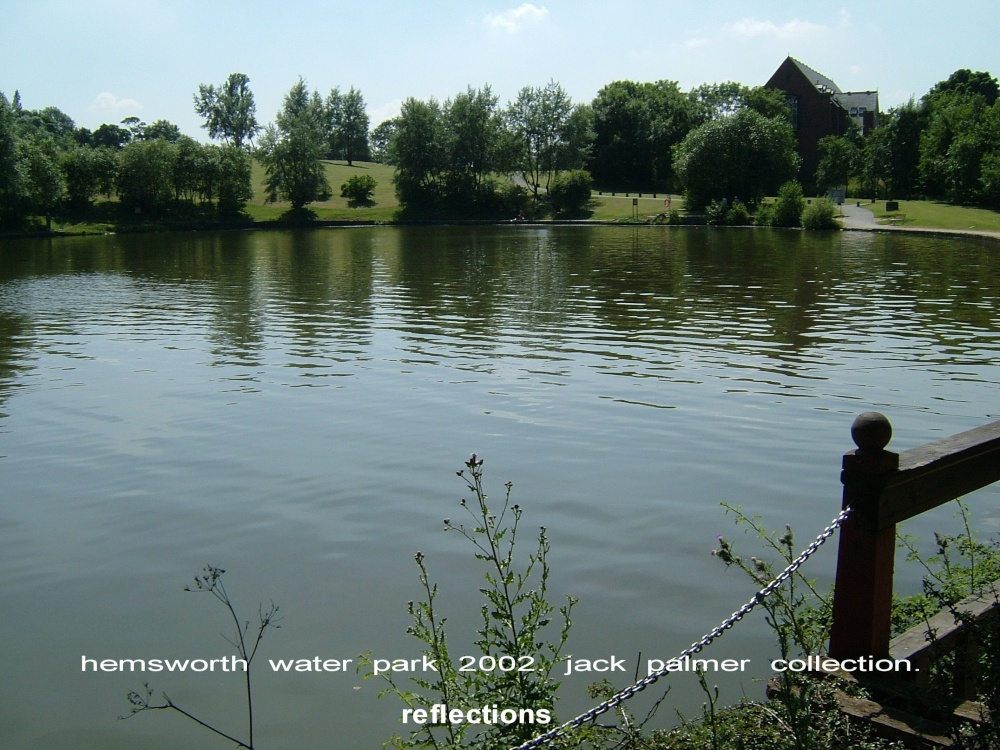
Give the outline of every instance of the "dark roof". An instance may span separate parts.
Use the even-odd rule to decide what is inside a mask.
[[[833,80],[823,75],[801,62],[790,56],[788,57],[798,68],[802,73],[818,90],[838,94],[842,92]]]
[[[851,108],[864,107],[869,111],[878,112],[878,91],[861,91],[859,92],[841,92],[834,97],[843,108],[850,110]]]

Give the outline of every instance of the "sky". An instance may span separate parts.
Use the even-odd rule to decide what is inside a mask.
[[[301,77],[324,96],[334,87],[359,89],[365,98],[372,126],[397,114],[405,98],[446,100],[471,87],[489,85],[503,106],[522,89],[557,80],[576,102],[591,102],[602,87],[616,80],[674,80],[686,91],[702,83],[736,81],[749,86],[762,85],[789,54],[832,79],[844,90],[878,90],[883,111],[920,96],[960,67],[1000,74],[1000,19],[993,0],[844,2],[607,0],[443,0],[432,2],[393,0],[286,0],[282,3],[245,0],[0,0],[0,90],[10,98],[18,89],[25,109],[55,106],[89,129],[133,115],[149,123],[163,118],[177,124],[186,135],[208,140],[192,101],[199,84],[221,84],[233,71],[248,74],[262,125],[273,120],[288,89]]]

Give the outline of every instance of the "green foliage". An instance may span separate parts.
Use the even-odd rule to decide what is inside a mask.
[[[839,229],[840,225],[835,218],[838,214],[837,207],[826,197],[815,199],[805,207],[801,215],[801,222],[803,227],[808,230],[830,230]]]
[[[288,201],[294,210],[300,209],[308,203],[327,200],[332,196],[332,190],[327,179],[324,165],[321,160],[326,150],[326,113],[323,101],[315,91],[310,95],[301,77],[285,97],[283,107],[277,116],[275,124],[267,127],[261,139],[259,154],[266,171],[265,186],[268,202]]]
[[[425,556],[419,552],[415,555],[424,599],[408,604],[412,623],[407,631],[421,643],[422,654],[435,662],[438,669],[431,677],[412,678],[417,690],[408,690],[394,683],[391,672],[382,675],[390,685],[381,695],[393,694],[409,707],[426,707],[443,702],[449,709],[475,709],[496,704],[502,708],[549,712],[554,722],[555,697],[559,683],[552,678],[569,634],[572,597],[558,611],[559,628],[553,642],[544,641],[557,609],[548,601],[549,541],[544,527],[538,532],[535,549],[523,560],[514,555],[523,508],[511,502],[511,483],[506,484],[506,494],[500,506],[490,505],[483,484],[482,460],[474,454],[459,473],[473,499],[461,501],[461,511],[469,516],[469,525],[444,520],[445,531],[455,532],[473,546],[476,560],[482,565],[485,584],[480,589],[484,599],[474,647],[484,657],[512,659],[514,666],[531,662],[532,671],[504,668],[485,670],[459,671],[451,656],[450,639],[437,604],[438,586],[431,583]],[[538,731],[538,725],[525,722],[484,726],[476,734],[468,723],[420,726],[407,737],[394,736],[387,745],[397,748],[417,748],[501,750],[531,739]],[[364,666],[373,666],[369,655],[360,657]]]
[[[557,213],[575,214],[583,210],[591,199],[592,179],[590,174],[584,170],[573,170],[568,172],[561,173],[555,177],[552,183],[549,194],[553,209]]]
[[[409,98],[403,102],[389,149],[391,162],[396,168],[394,179],[398,201],[404,206],[419,210],[429,210],[437,205],[440,195],[440,178],[445,167],[444,126],[440,103],[433,99],[426,101]]]
[[[144,141],[129,142],[120,152],[118,161],[117,188],[122,206],[132,213],[155,214],[163,210],[174,196],[173,187],[173,171],[176,158],[176,149],[164,140]]]
[[[551,80],[545,87],[522,87],[516,100],[508,106],[505,116],[516,142],[517,153],[513,164],[537,199],[540,187],[549,189],[553,177],[560,168],[566,168],[565,155],[570,142],[570,126],[573,109],[571,98],[557,82]]]
[[[718,712],[715,703],[718,699],[702,677],[701,682],[709,701],[701,725],[687,725],[677,732],[668,734],[658,750],[697,748],[758,748],[762,750],[843,750],[893,748],[898,745],[869,737],[864,727],[849,723],[839,708],[834,695],[837,686],[814,679],[804,674],[786,670],[778,674],[775,699],[766,706],[740,706]],[[825,648],[832,619],[832,597],[817,590],[815,583],[797,571],[759,605],[765,610],[767,623],[776,637],[780,658],[788,660],[822,652]],[[766,530],[759,517],[746,515],[741,508],[723,503],[727,512],[734,515],[738,526],[743,526],[759,540],[768,555],[776,555],[776,562],[754,556],[748,559],[737,554],[734,543],[721,536],[717,537],[718,547],[712,553],[728,567],[734,567],[744,574],[757,591],[796,559],[799,552],[791,526],[787,524],[781,532]],[[763,710],[771,718],[755,731],[747,727]]]
[[[225,139],[230,145],[240,148],[249,143],[261,129],[255,117],[256,109],[254,98],[249,86],[249,77],[242,73],[232,73],[223,84],[217,88],[212,85],[199,85],[199,92],[194,96],[195,111],[205,119],[203,126],[209,131],[209,136],[214,139]]]
[[[815,178],[820,189],[825,190],[829,188],[847,187],[852,177],[858,173],[861,162],[861,156],[864,145],[859,131],[855,128],[848,135],[842,136],[827,135],[820,139],[818,144],[820,156]]]
[[[234,215],[240,213],[253,196],[251,156],[242,148],[229,144],[218,147],[213,147],[217,172],[216,192],[218,203],[219,215]]]
[[[370,204],[372,195],[378,184],[372,176],[366,174],[364,175],[353,175],[346,182],[342,184],[340,193],[341,197],[347,198],[351,204],[356,205]]]
[[[596,182],[607,189],[636,190],[673,187],[675,172],[673,147],[683,139],[698,120],[699,113],[692,99],[681,92],[676,82],[663,80],[653,83],[638,83],[631,81],[617,81],[602,87],[592,105],[594,142],[590,169]]]
[[[783,227],[798,227],[802,225],[802,214],[805,207],[805,202],[801,185],[793,180],[785,183],[779,188],[777,198],[774,204],[772,225]]]
[[[781,118],[768,118],[751,109],[743,108],[733,116],[711,121],[691,131],[676,148],[675,167],[685,190],[688,207],[696,209],[704,208],[711,200],[725,198],[732,200],[737,197],[754,206],[763,196],[776,190],[779,184],[794,177],[800,161],[795,150],[795,137],[788,122]]]
[[[736,226],[747,225],[751,223],[751,218],[746,205],[741,201],[737,200],[726,210],[724,218],[727,225]]]
[[[341,94],[338,88],[332,89],[326,100],[327,123],[329,146],[327,158],[346,160],[349,166],[356,160],[367,161],[370,157],[368,134],[369,122],[364,99],[360,91],[352,86],[347,93]]]
[[[742,84],[730,81],[719,84],[703,84],[691,90],[689,96],[696,105],[699,114],[698,124],[715,119],[719,119],[733,115],[743,109],[750,109],[756,111],[766,117],[779,117],[791,119],[784,93],[777,90],[760,87],[748,87]]]
[[[22,217],[23,205],[27,199],[27,190],[25,170],[20,155],[17,125],[18,112],[0,91],[0,225],[19,223]]]
[[[934,534],[935,552],[927,557],[918,548],[918,540],[901,532],[897,534],[898,544],[907,551],[906,560],[924,567],[921,594],[905,597],[893,596],[892,631],[894,636],[926,622],[938,612],[946,611],[967,628],[969,642],[977,644],[978,663],[969,669],[976,677],[976,697],[986,708],[989,716],[996,717],[1000,711],[1000,622],[995,617],[979,620],[970,619],[955,606],[970,595],[986,596],[995,600],[1000,594],[995,585],[1000,578],[1000,541],[995,536],[987,542],[980,541],[973,525],[968,507],[959,499],[957,515],[963,528],[958,534]],[[972,750],[1000,747],[1000,727],[995,720],[987,720],[976,726],[960,726],[955,731],[958,746]],[[949,696],[953,691],[957,652],[947,653],[932,664],[928,687],[942,696]],[[932,642],[938,635],[927,625],[926,638]]]

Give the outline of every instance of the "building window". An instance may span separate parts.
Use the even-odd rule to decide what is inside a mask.
[[[798,132],[799,126],[799,98],[794,95],[788,95],[786,98],[786,104],[790,111],[792,128],[794,132]]]

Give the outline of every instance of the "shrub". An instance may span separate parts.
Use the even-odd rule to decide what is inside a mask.
[[[724,225],[726,222],[727,204],[719,200],[712,200],[705,208],[706,220],[709,225]]]
[[[378,183],[374,178],[369,175],[354,175],[341,185],[341,197],[347,198],[350,204],[357,205],[371,203],[371,197]]]
[[[775,226],[775,202],[761,202],[758,206],[754,219],[754,223],[759,226]]]
[[[783,184],[779,190],[777,200],[774,206],[774,217],[772,225],[786,227],[801,227],[801,218],[805,205],[802,188],[798,182],[790,181]]]
[[[839,228],[839,224],[836,219],[837,210],[833,203],[827,198],[818,198],[805,207],[801,217],[802,225],[808,230],[830,230]]]
[[[750,215],[746,205],[741,201],[735,199],[733,203],[726,212],[725,217],[725,224],[733,226],[746,225],[751,223]]]
[[[574,170],[556,175],[550,187],[549,194],[554,212],[574,213],[581,211],[590,200],[592,187],[592,178],[589,172],[582,170]]]

